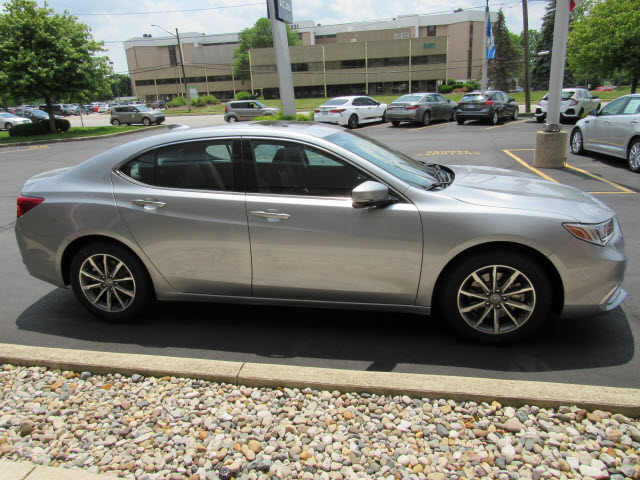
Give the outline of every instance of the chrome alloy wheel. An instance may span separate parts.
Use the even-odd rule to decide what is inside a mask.
[[[128,267],[120,260],[112,255],[104,254],[96,254],[89,257],[82,263],[79,273],[79,282],[83,293],[89,302],[99,309],[109,312],[120,312],[126,310],[134,300],[136,292],[136,285],[132,274]]]
[[[576,154],[582,151],[582,138],[581,131],[576,129],[571,140],[571,147],[572,153]]]
[[[536,292],[530,280],[520,271],[512,267],[500,265],[492,265],[480,268],[467,277],[458,291],[457,299],[459,312],[463,319],[474,329],[486,334],[501,334],[513,331],[524,325],[530,318],[535,308],[536,302]]]
[[[629,163],[629,167],[632,171],[636,171],[640,170],[640,142],[636,141],[632,146],[629,151],[628,161]]]

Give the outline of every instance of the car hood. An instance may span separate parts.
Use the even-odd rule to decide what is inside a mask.
[[[468,166],[449,166],[455,174],[455,180],[443,193],[462,202],[485,206],[527,210],[560,214],[584,223],[597,223],[611,218],[615,213],[604,203],[584,191],[565,185],[541,179],[529,174],[499,168]]]

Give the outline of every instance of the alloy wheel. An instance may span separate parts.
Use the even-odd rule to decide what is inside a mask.
[[[577,154],[579,154],[582,150],[583,146],[582,145],[582,137],[581,132],[580,130],[576,130],[573,134],[572,138],[571,139],[571,149],[572,153]]]
[[[629,151],[628,159],[629,169],[635,172],[640,171],[640,141],[636,141],[631,147]]]
[[[457,293],[458,312],[467,324],[476,330],[484,334],[502,334],[513,331],[523,326],[529,319],[533,313],[536,305],[536,293],[532,283],[526,275],[513,267],[501,265],[491,265],[482,267],[469,275],[463,282]]]
[[[136,294],[136,283],[130,270],[124,262],[114,256],[106,254],[94,254],[86,259],[82,264],[79,271],[79,284],[84,295],[91,304],[101,310],[112,313],[125,311],[133,302]]]

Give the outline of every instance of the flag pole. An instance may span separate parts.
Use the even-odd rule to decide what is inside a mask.
[[[487,27],[489,20],[489,9],[488,0],[486,0],[486,5],[484,25],[484,31],[483,52],[482,71],[482,75],[481,90],[484,94],[487,88],[487,81],[488,59],[488,51],[487,53],[488,45]]]

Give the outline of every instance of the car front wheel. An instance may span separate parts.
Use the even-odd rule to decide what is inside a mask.
[[[7,131],[9,131],[12,129],[13,125],[10,123],[6,123],[4,127]]]
[[[512,120],[514,121],[518,119],[519,113],[519,107],[516,107],[512,116]]]
[[[359,123],[358,118],[356,114],[352,114],[349,119],[348,122],[348,128],[353,129],[357,128]]]
[[[581,130],[579,128],[575,128],[571,134],[570,143],[571,152],[576,155],[581,155],[584,151],[583,138]]]
[[[628,156],[628,167],[630,171],[636,172],[640,171],[640,139],[636,139],[631,145],[629,149]]]
[[[115,126],[120,126],[121,124],[121,122],[117,119],[113,119],[111,122],[112,125]]]
[[[151,124],[151,122],[149,118],[145,117],[142,121],[143,125],[148,126],[152,125]]]
[[[135,255],[119,245],[103,242],[97,242],[83,246],[74,256],[71,263],[71,282],[74,293],[80,302],[94,315],[104,320],[116,322],[122,322],[132,320],[142,314],[153,302],[154,298],[151,282],[143,265]]]
[[[531,258],[516,252],[489,251],[475,254],[465,259],[456,265],[445,280],[440,310],[451,327],[470,339],[487,343],[504,344],[518,340],[530,335],[544,324],[551,311],[551,303],[552,295],[548,276],[538,262]]]
[[[544,123],[545,119],[545,118],[541,116],[537,116],[539,117],[536,117],[537,122],[540,123]]]
[[[498,116],[498,112],[495,110],[494,110],[490,118],[490,123],[493,125],[497,125],[499,120]]]

